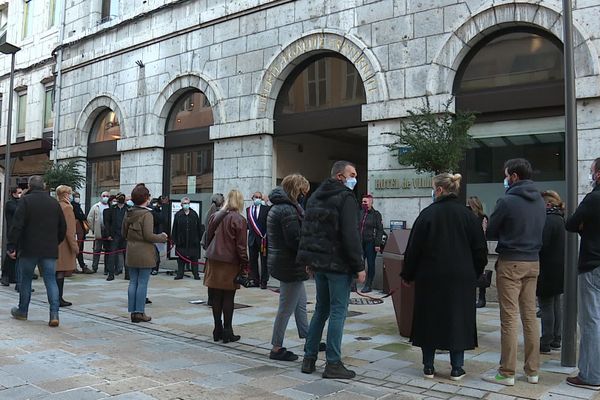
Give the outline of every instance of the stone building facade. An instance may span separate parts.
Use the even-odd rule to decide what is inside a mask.
[[[236,0],[149,0],[142,3],[131,0],[67,0],[64,42],[52,49],[63,52],[61,96],[58,100],[60,125],[57,142],[58,160],[82,159],[90,170],[91,148],[95,157],[118,157],[118,189],[127,192],[138,182],[146,182],[153,194],[192,195],[205,202],[212,193],[238,188],[249,198],[255,190],[270,191],[284,170],[308,171],[317,164],[323,171],[322,177],[311,177],[311,182],[325,178],[332,159],[339,154],[354,154],[347,145],[364,152],[364,161],[358,163],[362,191],[374,192],[387,225],[390,220],[407,220],[409,225],[431,201],[428,181],[401,164],[387,146],[393,138],[383,133],[400,130],[400,121],[427,99],[437,111],[457,93],[466,66],[487,43],[512,32],[534,44],[543,41],[554,42],[560,53],[563,23],[560,0],[495,1],[489,0]],[[600,153],[600,58],[600,5],[590,0],[574,0],[576,77],[578,119],[580,194],[587,192],[587,167]],[[499,150],[489,132],[499,129],[498,137],[522,154],[530,154],[533,144],[544,145],[556,138],[556,162],[546,180],[557,185],[564,183],[564,155],[560,147],[564,140],[560,102],[537,104],[544,94],[528,87],[533,110],[495,110],[493,96],[482,120],[480,145],[489,153],[473,153],[475,158],[498,157],[510,150]],[[327,119],[327,107],[294,119],[280,110],[281,95],[305,68],[305,104],[319,103],[319,97],[309,97],[319,86],[325,100],[333,89],[325,83],[339,72],[332,62],[318,64],[319,57],[328,56],[350,64],[343,69],[347,98],[354,77],[362,82],[361,105],[339,106],[339,117]],[[183,112],[192,110],[195,103],[178,103],[191,90],[201,93],[212,113],[211,125],[170,139],[170,128]],[[118,119],[119,132],[112,144],[91,145],[99,119],[107,109],[113,112],[111,130]],[[172,191],[173,181],[201,159],[199,151],[183,158],[184,149],[198,145],[209,149],[202,162],[211,164],[201,173],[187,177],[187,189]],[[541,77],[522,57],[513,58],[531,76]],[[493,186],[493,176],[477,182],[483,192]],[[524,130],[518,141],[510,139],[511,129]],[[2,92],[6,98],[7,78],[2,74]],[[314,125],[309,136],[303,136],[302,127]],[[34,56],[18,60],[24,64],[36,62]],[[99,194],[88,190],[88,204]],[[540,70],[548,71],[559,68],[556,63]],[[30,79],[39,82],[47,70]],[[511,87],[520,85],[513,73]],[[97,178],[89,173],[88,187]],[[53,48],[54,36],[45,47]],[[354,126],[344,120],[355,119]]]

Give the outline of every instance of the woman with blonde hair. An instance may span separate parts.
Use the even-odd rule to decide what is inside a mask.
[[[63,295],[65,277],[71,276],[76,269],[76,262],[79,251],[79,247],[76,236],[76,221],[75,216],[71,202],[73,199],[73,191],[71,187],[65,185],[61,185],[56,188],[56,196],[64,215],[66,223],[66,234],[64,239],[59,245],[59,251],[56,266],[56,279],[58,287],[60,307],[67,307],[72,305],[72,303],[64,300]]]
[[[274,277],[280,281],[280,288],[279,305],[273,328],[272,341],[272,349],[269,356],[272,359],[284,361],[294,361],[298,359],[297,355],[283,347],[283,342],[289,319],[294,314],[299,337],[306,338],[309,329],[306,307],[307,300],[304,281],[308,279],[306,267],[297,263],[296,259],[300,238],[301,225],[304,218],[304,211],[297,200],[307,194],[310,189],[310,185],[307,179],[299,174],[293,174],[285,177],[282,181],[281,186],[277,187],[269,194],[269,198],[273,205],[269,211],[267,219],[268,253],[267,263],[270,275]]]
[[[546,219],[542,236],[542,247],[539,254],[540,266],[536,292],[541,313],[541,328],[540,353],[548,354],[553,350],[558,350],[561,346],[562,294],[564,290],[564,247],[566,231],[565,230],[564,213],[565,205],[556,191],[548,190],[541,193],[546,205]]]
[[[204,283],[208,288],[209,296],[211,300],[214,321],[213,340],[217,341],[221,340],[225,343],[238,341],[241,336],[233,334],[232,323],[235,294],[240,285],[234,280],[248,266],[247,239],[247,223],[245,219],[240,213],[244,208],[243,196],[239,190],[231,190],[228,194],[222,209],[210,217],[206,238],[207,247],[206,251],[207,261]]]
[[[458,200],[461,179],[461,175],[444,173],[433,177],[433,204],[423,210],[413,225],[405,254],[405,263],[401,276],[405,282],[415,282],[415,297],[413,323],[411,339],[413,345],[422,348],[424,367],[423,371],[426,378],[434,378],[434,358],[436,349],[449,350],[452,368],[450,379],[458,381],[464,376],[464,351],[477,347],[476,316],[474,298],[477,279],[487,262],[487,245],[479,219]]]

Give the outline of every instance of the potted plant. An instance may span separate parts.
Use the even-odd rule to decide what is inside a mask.
[[[86,180],[86,178],[79,168],[80,161],[71,160],[61,163],[56,163],[51,161],[48,163],[46,171],[44,175],[44,179],[49,189],[54,192],[57,187],[61,185],[66,185],[71,187],[75,191],[83,187]]]

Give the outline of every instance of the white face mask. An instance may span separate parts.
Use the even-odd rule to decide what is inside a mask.
[[[75,197],[74,200],[74,201],[76,204],[80,204],[80,200],[81,201],[79,197]]]
[[[353,177],[348,177],[350,178],[347,178],[345,183],[343,184],[351,190],[353,190],[357,183],[357,179]]]

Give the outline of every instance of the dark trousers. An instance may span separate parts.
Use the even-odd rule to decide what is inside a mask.
[[[177,272],[177,276],[182,277],[184,276],[184,272],[187,265],[191,265],[190,264],[180,258],[177,259],[178,268]],[[192,273],[194,277],[198,276],[199,272],[198,265],[197,263],[199,259],[191,257],[185,257],[188,259],[192,262],[191,267]]]
[[[376,254],[374,242],[363,242],[363,256],[367,263],[367,278],[366,283],[370,286],[374,280],[375,272],[375,263],[377,254]]]
[[[436,348],[432,348],[422,347],[423,363],[424,367],[434,367],[434,362]],[[450,360],[452,368],[461,368],[464,364],[464,351],[450,351]]]
[[[2,265],[1,278],[2,282],[8,284],[12,283],[16,283],[16,260],[11,258],[6,255],[5,254]]]
[[[108,242],[110,252],[115,254],[109,254],[106,259],[107,265],[106,270],[109,275],[120,274],[124,268],[125,252],[113,253],[119,250],[126,249],[127,245],[125,239],[121,238],[117,238]]]
[[[84,254],[82,253],[84,250],[84,242],[82,241],[84,238],[85,237],[78,237],[78,240],[82,240],[80,241],[78,242],[79,252],[79,253],[77,256],[77,260],[80,267],[83,270],[86,265],[85,266],[84,258]]]
[[[107,242],[103,239],[98,239],[94,241],[93,252],[96,253],[104,252],[108,252],[108,247]],[[98,266],[100,258],[100,254],[94,254],[93,257],[92,268],[95,273],[98,270]],[[108,262],[108,258],[105,253],[103,258],[106,271]]]
[[[267,260],[266,256],[261,253],[261,246],[260,242],[256,243],[256,241],[249,245],[249,252],[250,278],[254,280],[257,283],[262,282],[266,283],[269,279],[269,275],[267,265]],[[259,273],[259,257],[260,259],[260,276]]]

